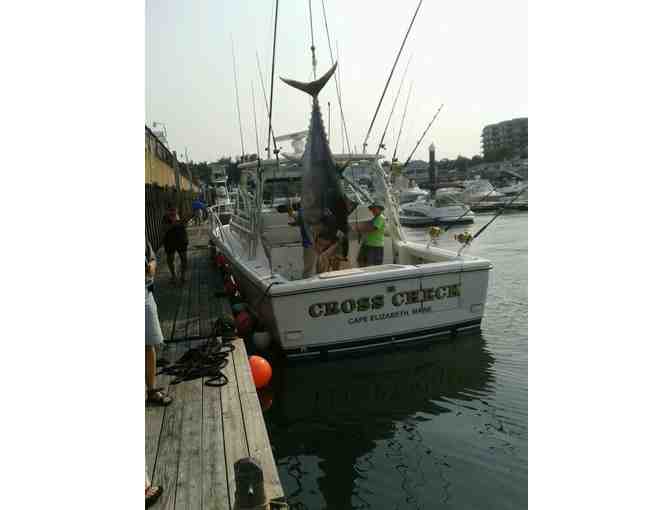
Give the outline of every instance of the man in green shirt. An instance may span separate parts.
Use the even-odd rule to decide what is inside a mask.
[[[363,267],[383,264],[384,248],[385,216],[382,213],[384,206],[379,203],[372,203],[369,208],[373,215],[373,219],[367,222],[359,223],[354,226],[354,230],[364,234],[364,238],[357,258],[358,266]]]

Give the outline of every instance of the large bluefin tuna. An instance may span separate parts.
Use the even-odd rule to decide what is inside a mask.
[[[347,235],[348,229],[348,216],[356,208],[356,204],[351,201],[344,193],[341,177],[343,168],[339,168],[334,162],[327,139],[317,96],[333,74],[338,64],[334,64],[322,77],[312,82],[307,83],[281,78],[287,84],[311,95],[313,99],[312,110],[307,141],[302,160],[303,171],[301,201],[304,221],[309,231],[318,232],[323,229],[332,230],[337,229]],[[347,239],[344,241],[344,252],[347,257]]]

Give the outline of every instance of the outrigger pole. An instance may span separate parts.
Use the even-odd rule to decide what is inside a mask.
[[[376,156],[378,156],[382,148],[384,148],[384,139],[390,124],[391,119],[396,107],[397,101],[401,92],[404,81],[409,67],[412,59],[412,55],[409,59],[400,83],[398,91],[396,95],[389,115],[377,149]]]
[[[374,123],[386,92],[402,51],[405,45],[408,36],[423,0],[420,0],[404,38],[393,65],[376,109],[362,146],[362,152],[366,154],[367,143]]]
[[[406,167],[410,161],[413,155],[424,138],[426,134],[438,115],[444,105],[442,104],[437,111],[427,127],[423,133],[406,161],[403,166]]]
[[[275,59],[276,51],[277,31],[278,11],[278,4],[279,0],[276,0],[274,31],[273,50],[272,59],[271,82],[269,114],[268,146],[270,151],[272,116],[273,98],[274,86],[273,88],[274,80]],[[274,151],[277,159],[277,146],[273,138]]]

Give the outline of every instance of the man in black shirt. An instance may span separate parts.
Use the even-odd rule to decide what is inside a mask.
[[[171,275],[171,283],[176,283],[176,273],[174,264],[175,256],[175,252],[179,253],[180,261],[180,281],[184,284],[187,267],[187,257],[188,237],[185,225],[180,219],[176,207],[169,207],[162,221],[162,242],[167,255],[167,262]]]

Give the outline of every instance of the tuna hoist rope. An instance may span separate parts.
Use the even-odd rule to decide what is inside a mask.
[[[236,336],[235,326],[232,317],[224,317],[216,320],[213,329],[212,336],[203,344],[187,351],[176,361],[162,368],[157,374],[166,374],[174,377],[169,385],[174,385],[187,381],[204,378],[203,385],[214,387],[220,387],[228,384],[228,378],[221,372],[229,363],[229,354],[236,348],[231,342]]]

